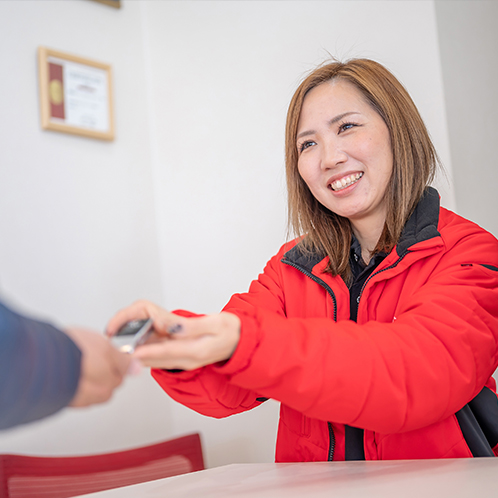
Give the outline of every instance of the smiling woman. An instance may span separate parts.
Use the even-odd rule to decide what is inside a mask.
[[[389,169],[392,164],[393,171],[387,173],[387,185],[378,194],[383,197],[384,220],[381,216],[376,219],[374,230],[366,223],[362,224],[369,233],[365,234],[368,240],[362,246],[362,253],[365,260],[382,250],[391,250],[397,242],[406,222],[427,187],[433,180],[439,163],[437,154],[421,117],[409,94],[401,84],[385,67],[371,60],[359,59],[343,64],[339,62],[325,65],[312,72],[301,84],[295,93],[290,105],[287,119],[286,140],[287,177],[289,197],[289,220],[297,235],[307,234],[304,246],[326,253],[330,257],[329,268],[332,273],[350,279],[349,244],[352,226],[348,216],[323,204],[302,175],[301,164],[307,162],[299,149],[306,131],[305,120],[320,117],[316,114],[311,117],[312,105],[319,106],[318,99],[324,106],[322,113],[332,113],[336,107],[338,115],[329,117],[331,126],[335,124],[337,133],[343,138],[357,132],[350,129],[366,124],[369,133],[373,127],[388,134],[375,141],[392,157],[384,159],[384,168]],[[357,122],[360,117],[367,120],[367,115],[372,119],[369,123]],[[348,157],[347,165],[351,164],[355,158]],[[342,240],[343,244],[336,244],[335,240]],[[333,177],[332,181],[346,179]],[[362,116],[359,107],[367,114]],[[357,228],[355,235],[361,237]]]
[[[324,65],[311,73],[298,88],[289,107],[286,130],[286,159],[290,223],[298,236],[280,249],[246,293],[234,295],[221,313],[202,317],[186,311],[170,312],[143,300],[119,312],[109,323],[108,332],[112,336],[127,320],[153,318],[154,335],[148,343],[137,348],[134,356],[153,369],[153,376],[172,398],[207,416],[224,417],[257,407],[269,397],[282,403],[275,460],[279,462],[332,460],[442,458],[492,456],[498,452],[498,406],[493,373],[498,365],[498,241],[490,233],[440,206],[438,194],[430,185],[439,162],[428,133],[409,94],[388,70],[374,61],[362,59]]]
[[[351,227],[363,250],[363,260],[368,263],[375,248],[385,225],[387,204],[385,194],[393,170],[393,159],[388,128],[382,118],[364,98],[360,92],[349,82],[336,79],[317,86],[308,93],[304,100],[298,125],[297,148],[299,152],[298,169],[300,176],[308,187],[314,198],[330,211],[350,221]]]

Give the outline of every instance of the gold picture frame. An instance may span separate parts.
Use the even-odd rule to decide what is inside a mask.
[[[121,8],[121,1],[119,0],[92,0],[100,3],[105,4],[105,5],[113,7],[118,9]]]
[[[115,136],[113,112],[112,83],[112,73],[110,65],[43,47],[39,47],[38,52],[41,125],[43,129],[111,141]]]

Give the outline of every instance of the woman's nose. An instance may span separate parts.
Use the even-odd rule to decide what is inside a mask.
[[[332,169],[345,162],[346,162],[348,157],[346,153],[337,141],[331,140],[323,144],[322,151],[321,164],[323,169]]]

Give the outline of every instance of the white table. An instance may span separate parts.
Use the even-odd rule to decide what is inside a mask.
[[[89,498],[163,498],[167,497],[184,498],[223,498],[227,497],[282,498],[342,497],[356,498],[360,497],[377,498],[425,498],[498,497],[498,458],[479,458],[473,459],[408,460],[402,461],[335,462],[275,464],[235,464],[106,491],[85,495]]]

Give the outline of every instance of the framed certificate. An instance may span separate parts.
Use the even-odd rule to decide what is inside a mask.
[[[95,1],[115,8],[120,8],[121,6],[121,1],[119,0],[93,0]]]
[[[43,129],[51,130],[105,140],[114,140],[114,126],[112,96],[112,77],[110,65],[67,54],[40,46],[38,50],[41,123]]]

